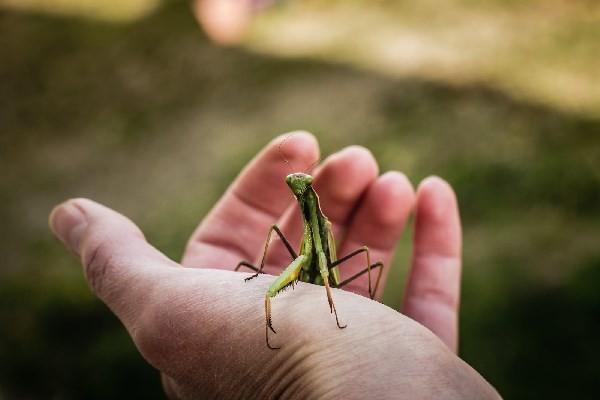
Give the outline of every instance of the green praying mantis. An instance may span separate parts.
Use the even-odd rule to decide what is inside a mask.
[[[337,313],[332,296],[331,287],[340,288],[366,273],[368,274],[368,286],[370,298],[374,298],[380,281],[383,264],[379,262],[371,264],[369,249],[364,246],[338,259],[331,223],[323,213],[321,209],[318,196],[312,186],[313,176],[303,173],[294,173],[287,176],[285,180],[298,202],[303,222],[303,235],[298,255],[277,225],[272,225],[268,232],[261,262],[259,268],[246,261],[240,261],[234,270],[236,271],[243,266],[257,272],[244,280],[248,281],[256,277],[262,272],[273,231],[278,234],[290,255],[292,261],[275,280],[267,290],[264,303],[265,311],[265,339],[268,348],[274,350],[281,348],[272,346],[269,342],[269,330],[276,334],[272,324],[271,311],[271,299],[283,290],[299,281],[325,286],[330,312],[335,315],[337,327],[343,329],[347,325],[341,325]],[[339,268],[342,263],[362,253],[366,254],[366,268],[345,280],[341,282]],[[371,271],[380,268],[373,288],[371,279]]]

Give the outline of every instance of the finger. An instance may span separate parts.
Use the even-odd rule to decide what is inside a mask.
[[[315,173],[314,188],[318,195],[322,211],[332,224],[333,231],[336,238],[340,240],[344,234],[349,220],[359,201],[371,183],[378,177],[378,165],[370,151],[363,147],[357,146],[350,146],[328,157],[322,164]],[[292,244],[296,245],[300,242],[303,230],[303,224],[298,208],[295,204],[287,209],[280,222],[283,231]],[[289,263],[289,256],[281,245],[272,250],[266,262],[276,270]]]
[[[363,246],[368,246],[370,253],[371,263],[379,261],[383,262],[384,266],[376,298],[380,298],[384,288],[387,275],[394,251],[409,215],[413,208],[415,196],[413,188],[410,182],[404,174],[392,171],[381,176],[370,186],[349,227],[348,234],[339,251],[338,258],[342,257]],[[365,255],[359,254],[340,265],[340,273],[343,280],[365,269],[367,264]],[[368,297],[368,275],[366,274],[348,284],[345,289]],[[371,273],[373,288],[379,271],[375,270]]]
[[[305,132],[298,132],[280,136],[270,142],[246,167],[235,180],[221,199],[192,235],[185,251],[182,264],[186,266],[230,269],[241,260],[253,260],[261,251],[269,227],[280,218],[282,213],[291,203],[293,198],[285,182],[285,176],[290,173],[290,166],[303,168],[314,163],[318,158],[318,144],[314,136]]]
[[[116,212],[90,200],[84,199],[72,199],[58,206],[51,213],[49,223],[51,230],[68,248],[79,256],[84,267],[85,276],[93,292],[108,305],[130,330],[135,326],[136,317],[144,310],[151,300],[154,289],[164,276],[173,270],[164,266],[172,267],[177,265],[145,241],[142,233],[131,221]]]
[[[457,351],[458,329],[458,313],[460,290],[461,258],[461,229],[458,207],[453,190],[444,180],[431,176],[422,182],[417,193],[416,213],[413,258],[403,305],[403,313],[419,322],[434,332],[453,350]]]
[[[207,36],[218,44],[225,45],[232,45],[241,41],[245,32],[250,19],[252,16],[252,0],[233,1],[211,0],[196,0],[193,5],[194,15],[204,30]]]

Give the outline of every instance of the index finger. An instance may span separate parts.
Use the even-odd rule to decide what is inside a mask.
[[[284,182],[285,176],[291,172],[290,165],[299,168],[312,165],[319,156],[318,144],[314,136],[306,132],[296,132],[280,136],[271,141],[244,169],[230,186],[223,196],[194,232],[188,243],[182,262],[184,266],[232,269],[240,259],[254,260],[264,243],[269,226],[279,219],[286,208],[290,205],[293,198]]]

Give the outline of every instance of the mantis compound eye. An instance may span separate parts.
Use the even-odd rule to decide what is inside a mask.
[[[312,176],[302,173],[296,173],[286,176],[286,182],[292,191],[297,197],[302,196],[305,192],[311,185],[313,179]]]

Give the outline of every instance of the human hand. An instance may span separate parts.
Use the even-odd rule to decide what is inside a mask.
[[[258,12],[274,3],[274,0],[192,0],[192,6],[194,15],[208,37],[216,43],[224,45],[231,45],[239,43],[242,39],[251,20]]]
[[[413,264],[402,311],[434,332],[449,346],[444,346],[432,333],[420,325],[383,305],[343,291],[333,291],[339,313],[349,328],[339,332],[329,315],[321,286],[303,285],[291,296],[281,296],[272,303],[282,349],[271,353],[264,344],[262,301],[269,276],[244,284],[241,274],[227,271],[242,258],[256,259],[268,228],[276,219],[295,244],[301,227],[294,213],[293,200],[283,181],[288,166],[282,160],[282,150],[291,165],[306,166],[318,158],[317,143],[311,135],[300,133],[291,136],[282,147],[280,138],[272,142],[251,162],[193,234],[180,266],[149,245],[137,227],[123,216],[87,199],[74,199],[55,208],[49,221],[54,232],[82,259],[91,288],[123,322],[144,358],[162,372],[165,388],[172,398],[193,398],[213,396],[229,398],[299,397],[444,398],[498,398],[493,389],[473,370],[450,351],[456,348],[456,317],[458,302],[460,255],[460,227],[454,196],[449,186],[435,177],[422,182],[416,196],[417,212]],[[342,237],[340,256],[364,243],[373,249],[374,257],[389,265],[393,249],[415,200],[410,182],[400,173],[388,173],[378,178],[377,165],[368,151],[353,146],[326,159],[315,173],[315,186],[326,214],[332,220],[337,237]],[[275,272],[290,258],[276,245],[268,260],[266,272]],[[359,280],[349,289],[364,295],[366,287]],[[341,275],[349,276],[361,264],[351,264]]]

